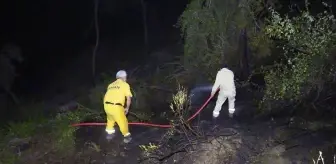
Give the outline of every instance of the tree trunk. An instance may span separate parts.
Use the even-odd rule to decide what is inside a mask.
[[[19,100],[15,94],[11,91],[7,91],[8,94],[11,98],[15,104],[15,105],[19,105],[20,101],[19,103]]]
[[[98,8],[99,0],[95,0],[95,8],[94,12],[95,16],[95,21],[96,37],[96,43],[93,51],[92,60],[92,76],[93,80],[92,78],[93,85],[95,85],[96,69],[96,55],[99,44],[99,31],[98,14]]]
[[[244,29],[242,34],[243,44],[243,50],[242,63],[243,65],[242,76],[244,80],[248,80],[247,79],[250,75],[249,54],[249,50],[247,36],[246,29]]]
[[[144,44],[145,48],[144,52],[146,56],[148,52],[148,34],[147,19],[147,13],[146,4],[144,0],[141,0],[142,10],[143,21],[144,39]]]

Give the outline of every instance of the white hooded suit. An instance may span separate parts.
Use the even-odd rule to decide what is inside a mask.
[[[230,70],[226,68],[223,68],[217,73],[215,82],[212,88],[212,94],[214,94],[218,88],[220,89],[219,91],[217,100],[215,108],[213,111],[213,117],[215,117],[215,118],[219,116],[222,106],[226,100],[227,99],[228,99],[229,113],[232,114],[235,112],[235,103],[236,89],[234,81],[234,73]]]

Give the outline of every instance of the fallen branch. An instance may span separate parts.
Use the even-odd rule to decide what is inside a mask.
[[[188,151],[184,149],[182,150],[178,150],[170,153],[162,157],[158,156],[150,156],[145,158],[138,161],[140,163],[142,163],[148,160],[153,159],[154,159],[161,162],[168,159],[172,156],[179,153],[186,152]]]
[[[152,154],[152,155],[146,157],[139,160],[137,161],[140,163],[142,163],[149,160],[153,160],[153,159],[157,161],[162,162],[179,153],[186,153],[190,151],[186,150],[190,147],[192,147],[197,144],[208,143],[212,142],[209,139],[205,138],[201,139],[199,138],[189,139],[191,138],[187,137],[187,134],[183,135],[182,134],[179,136],[184,136],[184,141],[178,141],[175,145],[179,145],[177,143],[186,142],[188,143],[180,146],[177,150],[174,150],[167,154],[163,155]],[[215,135],[215,136],[216,137],[222,137],[233,136],[239,133],[235,131],[235,132],[229,134]],[[214,136],[209,134],[204,136]],[[187,133],[187,131],[183,131],[182,133]],[[169,146],[168,144],[167,147]]]
[[[187,144],[182,147],[178,149],[167,154],[162,156],[158,155],[152,155],[142,159],[137,162],[141,163],[151,159],[154,159],[161,162],[168,159],[172,156],[179,153],[186,152],[187,152],[186,148],[191,145],[189,144]]]

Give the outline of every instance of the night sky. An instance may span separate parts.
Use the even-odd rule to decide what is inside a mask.
[[[95,30],[93,25],[94,11],[94,0],[40,0],[18,1],[9,0],[0,2],[1,11],[0,42],[1,45],[10,42],[18,44],[22,49],[26,61],[18,67],[20,76],[16,82],[15,89],[18,93],[27,94],[32,94],[54,85],[55,81],[50,82],[52,78],[57,72],[61,71],[65,63],[69,62],[76,57],[78,58],[85,49],[92,54],[87,48],[95,44]],[[126,0],[122,1],[106,0],[99,0],[99,16],[100,36],[101,42],[108,41],[112,46],[125,37],[129,38],[143,36],[142,13],[140,0]],[[173,29],[179,16],[183,11],[188,1],[186,0],[146,0],[149,35],[157,36]],[[110,62],[111,66],[121,60],[127,60],[131,63],[131,56],[117,55],[107,51],[99,52],[107,54],[114,57]],[[77,68],[79,69],[92,67],[88,63]],[[139,53],[133,55],[139,57]],[[89,77],[91,72],[87,72]],[[72,76],[78,76],[77,73]]]

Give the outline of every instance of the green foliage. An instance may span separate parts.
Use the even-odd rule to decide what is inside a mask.
[[[283,54],[281,57],[281,61],[276,63],[270,68],[264,69],[266,85],[264,100],[291,100],[296,101],[302,99],[317,87],[328,80],[330,73],[335,66],[332,64],[328,65],[328,61],[330,58],[331,51],[334,45],[336,37],[335,28],[335,17],[329,12],[325,11],[314,16],[309,11],[307,6],[307,8],[291,18],[287,15],[281,16],[276,10],[270,9],[271,16],[265,29],[266,34],[271,38],[275,40],[276,45],[283,50]]]
[[[14,163],[21,158],[15,152],[13,148],[9,143],[14,142],[14,147],[19,145],[23,141],[29,144],[34,141],[38,147],[47,148],[43,151],[49,152],[51,151],[59,155],[63,155],[68,153],[72,153],[75,147],[75,137],[74,133],[78,129],[70,126],[71,124],[83,121],[90,113],[86,111],[79,111],[70,112],[62,114],[58,114],[54,119],[50,119],[48,120],[44,117],[37,119],[33,120],[29,120],[21,122],[10,123],[9,126],[5,132],[1,133],[0,152],[0,163]],[[28,150],[26,154],[31,154]],[[26,152],[20,152],[21,155]]]
[[[216,75],[217,71],[222,67],[223,61],[233,68],[237,68],[240,63],[242,50],[241,37],[244,30],[250,38],[253,47],[253,51],[262,54],[269,54],[268,44],[268,40],[262,32],[257,30],[259,27],[254,17],[254,11],[260,8],[260,2],[243,0],[239,1],[235,0],[192,0],[181,16],[179,22],[180,27],[184,38],[185,38],[184,52],[185,54],[183,60],[185,70],[190,72],[191,76],[200,77],[205,77],[212,81]]]
[[[215,0],[192,0],[180,18],[179,23],[185,42],[183,64],[184,69],[190,77],[205,77],[210,80],[214,78],[215,74],[223,62],[228,63],[238,74],[240,69],[234,69],[241,63],[240,46],[240,36],[242,31],[246,29],[249,45],[253,54],[249,64],[254,68],[253,72],[263,74],[266,84],[264,96],[260,105],[273,104],[274,101],[285,102],[288,100],[293,103],[299,102],[312,95],[313,92],[321,91],[325,84],[331,81],[335,70],[334,61],[331,51],[335,48],[334,44],[336,40],[335,33],[335,18],[328,10],[315,15],[311,14],[308,9],[308,2],[306,2],[306,8],[293,15],[282,15],[274,9],[280,5],[275,1],[266,4],[262,1],[257,0],[253,1]],[[323,3],[327,9],[331,7]],[[266,65],[266,67],[260,66],[257,65]],[[190,82],[195,79],[189,79]]]
[[[190,106],[190,100],[188,96],[188,93],[185,87],[178,85],[177,92],[178,93],[173,94],[172,97],[172,104],[171,102],[170,107],[173,112],[176,116],[183,116],[186,114],[183,114],[187,111],[189,104]]]
[[[152,144],[154,143],[150,143],[147,145],[139,145],[139,147],[142,151],[144,155],[145,156],[149,156],[152,152],[157,150],[158,148],[159,150],[160,145]]]
[[[12,152],[8,151],[7,149],[1,148],[0,149],[0,164],[14,164],[16,163],[18,159],[17,155]]]
[[[33,120],[28,120],[30,121],[19,122],[13,123],[9,123],[9,127],[8,129],[7,136],[13,138],[23,138],[30,137],[35,134],[36,126],[37,126],[44,122],[41,122]]]
[[[217,3],[220,1],[200,0],[193,0],[188,6],[181,16],[179,23],[181,27],[182,33],[185,39],[184,51],[185,55],[184,62],[186,69],[193,69],[197,68],[202,71],[203,75],[206,75],[207,77],[214,78],[216,70],[221,67],[219,66],[224,59],[223,51],[229,51],[226,49],[233,48],[228,44],[229,39],[237,39],[235,38],[231,38],[227,34],[230,32],[236,32],[234,24],[230,24],[232,21],[232,17],[236,9],[237,5],[234,1],[230,1],[226,6],[230,6],[231,10],[227,10],[229,7],[225,7],[223,3]],[[229,2],[229,1],[223,1],[224,2]]]
[[[33,114],[29,117],[25,118],[24,121],[17,121],[9,122],[8,125],[1,127],[3,128],[2,131],[3,138],[2,139],[21,138],[25,138],[33,136],[37,132],[36,130],[40,127],[41,127],[47,122],[48,122],[47,118],[40,115],[36,114],[38,112],[33,112]],[[3,135],[6,134],[5,136]]]
[[[87,114],[82,111],[77,111],[75,112],[70,112],[63,114],[58,114],[56,117],[51,129],[52,130],[51,132],[54,138],[54,141],[53,146],[57,151],[62,152],[66,150],[69,151],[69,150],[73,150],[75,145],[75,138],[74,134],[77,129],[77,128],[69,126],[73,123],[77,123],[80,122],[85,118]]]

